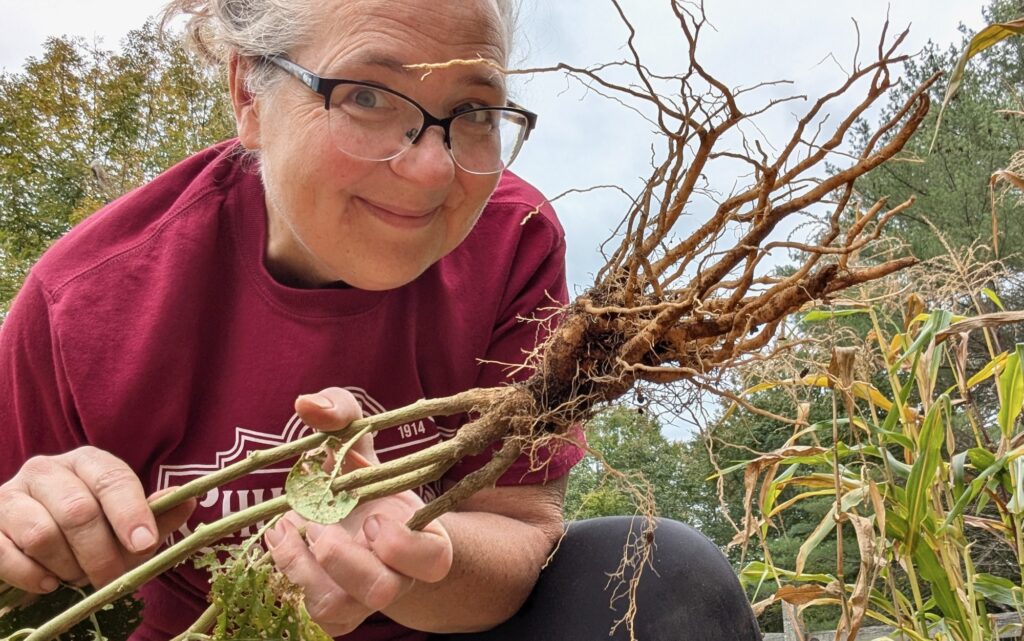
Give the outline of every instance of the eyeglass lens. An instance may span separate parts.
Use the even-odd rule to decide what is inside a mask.
[[[337,146],[346,153],[367,160],[387,160],[395,157],[410,147],[423,125],[423,115],[417,106],[397,95],[368,85],[354,84],[344,84],[336,86],[331,95],[329,116],[331,133]],[[527,118],[514,111],[495,108],[477,111],[470,111],[458,116],[451,122],[449,135],[452,158],[465,171],[473,173],[496,173],[512,162],[519,150],[528,126]]]

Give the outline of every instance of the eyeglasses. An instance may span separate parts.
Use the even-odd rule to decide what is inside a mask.
[[[323,78],[284,57],[263,57],[264,62],[275,65],[298,79],[311,90],[324,97],[324,106],[327,111],[331,135],[337,147],[347,154],[363,160],[384,161],[396,158],[418,142],[426,130],[433,126],[442,127],[444,142],[454,162],[465,171],[474,174],[492,174],[500,172],[511,164],[536,124],[537,115],[513,104],[505,107],[468,107],[446,118],[437,118],[411,99],[398,92],[380,86],[352,80]]]

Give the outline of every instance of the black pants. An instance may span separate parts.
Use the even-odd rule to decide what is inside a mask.
[[[431,641],[626,641],[631,637],[624,623],[609,635],[616,621],[623,617],[629,604],[628,595],[609,605],[618,580],[608,578],[619,568],[625,543],[641,535],[645,521],[628,517],[611,517],[571,523],[554,559],[542,573],[533,592],[520,611],[500,627],[481,633],[433,636]],[[653,565],[643,569],[637,589],[634,633],[637,641],[759,641],[761,636],[747,600],[729,563],[715,546],[699,532],[679,522],[659,519],[654,534]],[[634,574],[631,568],[624,577],[628,581]]]

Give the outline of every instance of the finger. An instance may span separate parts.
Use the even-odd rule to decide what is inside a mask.
[[[4,582],[27,592],[38,594],[52,592],[60,585],[58,578],[44,567],[29,557],[12,541],[0,532],[0,576]]]
[[[289,520],[283,520],[264,536],[275,564],[292,582],[302,587],[307,610],[312,618],[334,637],[346,634],[356,628],[372,611],[349,595],[335,583],[313,555],[294,525]]]
[[[158,531],[158,542],[167,542],[171,533],[180,528],[194,509],[196,505],[196,499],[188,499],[155,517]],[[133,553],[122,547],[122,557],[126,570],[134,568],[151,558],[159,545],[140,553]],[[175,486],[152,493],[146,500],[150,503],[161,496],[177,489]]]
[[[62,580],[75,583],[85,577],[85,572],[80,566],[59,527],[47,509],[36,500],[20,490],[14,491],[6,487],[0,494],[0,532],[25,555]],[[34,576],[30,578],[21,579],[22,582],[35,582],[38,577]],[[17,581],[16,575],[11,575],[11,582]],[[5,579],[9,579],[8,574],[0,574]]]
[[[363,525],[363,531],[371,549],[381,561],[394,570],[402,574],[424,582],[432,583],[440,581],[446,577],[451,570],[453,559],[453,549],[451,541],[443,527],[436,520],[421,531],[413,531],[400,522],[378,515],[374,515],[366,519]]]
[[[60,465],[54,464],[54,480],[42,483],[32,483],[29,487],[32,496],[50,515],[69,546],[74,557],[92,584],[98,587],[114,579],[124,572],[126,567],[122,554],[123,549],[112,532],[100,505],[91,491],[79,477],[69,473]],[[52,569],[50,552],[43,550],[40,556],[29,550],[30,555]],[[64,477],[62,482],[55,481],[58,476]],[[65,470],[63,475],[58,470]]]
[[[324,529],[311,545],[310,549],[320,565],[339,587],[371,611],[379,611],[389,606],[412,586],[414,580],[391,569],[370,550],[359,544],[341,526],[331,526]]]
[[[295,408],[300,417],[307,425],[322,431],[336,431],[343,428],[353,421],[362,417],[362,411],[358,402],[352,394],[343,388],[333,387],[322,390],[318,393],[300,396],[296,399]]]
[[[373,434],[367,434],[360,438],[347,453],[342,468],[344,473],[349,473],[355,470],[373,466],[379,464],[379,462],[373,448]]]
[[[190,498],[155,517],[159,540],[163,541],[173,532],[184,524],[197,506],[196,498]],[[151,503],[162,496],[178,489],[172,486],[153,493],[146,498],[147,504]]]
[[[128,551],[138,554],[154,550],[159,542],[157,525],[145,495],[141,482],[129,466],[113,455],[95,448],[84,448],[77,451],[78,455],[71,458],[72,469],[90,489],[98,501],[110,528]]]

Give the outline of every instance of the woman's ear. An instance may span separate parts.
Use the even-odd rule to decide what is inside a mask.
[[[232,101],[238,135],[242,146],[249,150],[260,149],[260,122],[257,98],[247,89],[247,78],[252,68],[252,63],[238,55],[232,55],[228,65],[229,88]]]

